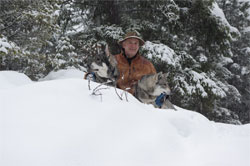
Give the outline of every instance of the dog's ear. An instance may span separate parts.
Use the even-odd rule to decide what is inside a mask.
[[[157,77],[158,75],[157,79],[160,80],[164,77],[163,76],[162,72],[158,72],[160,73],[157,73]]]
[[[157,83],[161,85],[163,85],[167,84],[168,80],[167,82],[167,74],[165,73],[159,73]]]
[[[105,47],[105,53],[108,58],[110,55],[109,46],[107,44]]]

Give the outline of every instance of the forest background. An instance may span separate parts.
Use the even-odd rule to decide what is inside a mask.
[[[153,62],[158,72],[162,71],[168,73],[168,81],[172,90],[171,102],[180,107],[196,111],[204,115],[211,120],[219,122],[235,124],[243,124],[250,123],[250,0],[245,0],[42,0],[0,0],[0,70],[12,70],[24,73],[35,81],[45,77],[49,72],[73,67],[86,72],[88,59],[96,55],[96,47],[101,44],[109,44],[112,55],[120,52],[117,42],[127,31],[137,30],[147,43],[140,50],[142,54]]]

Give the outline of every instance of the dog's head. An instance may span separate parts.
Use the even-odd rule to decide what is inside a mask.
[[[157,107],[155,102],[157,97],[161,95],[162,93],[166,93],[166,94],[168,97],[171,93],[167,80],[167,74],[162,74],[160,71],[160,73],[148,75],[143,76],[139,82],[138,80],[138,83],[136,87],[136,92],[135,97],[144,103],[152,104],[156,107],[158,108],[158,104]],[[167,99],[166,98],[161,108],[168,108],[175,109],[171,102]]]
[[[108,80],[108,79],[113,80],[119,75],[117,67],[117,63],[115,57],[109,53],[108,47],[104,45],[102,45],[98,47],[98,51],[93,55],[90,58],[89,56],[88,67],[88,71],[90,72],[94,72],[99,80],[96,81],[98,82],[104,82]]]
[[[151,95],[155,96],[159,96],[160,94],[164,92],[169,95],[170,95],[171,91],[167,81],[167,74],[163,74],[161,71],[160,73],[148,75],[143,76],[138,82],[138,87],[142,89]]]

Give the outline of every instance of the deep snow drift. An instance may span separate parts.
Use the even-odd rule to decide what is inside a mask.
[[[250,166],[250,125],[237,126],[212,122],[198,113],[178,108],[178,111],[157,109],[150,105],[140,103],[132,96],[128,94],[128,101],[119,99],[116,94],[114,88],[102,86],[102,96],[90,95],[99,84],[91,82],[91,90],[88,89],[88,81],[82,79],[84,74],[76,70],[64,70],[56,73],[52,73],[46,78],[39,82],[33,82],[24,75],[19,73],[7,71],[0,73],[0,166],[7,166]],[[123,92],[119,90],[119,95]]]

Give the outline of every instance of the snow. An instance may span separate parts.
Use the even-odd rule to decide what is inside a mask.
[[[70,30],[66,33],[71,34],[76,34],[80,32],[83,32],[86,28],[86,26],[82,23],[79,24],[74,26],[73,25],[73,30]]]
[[[244,33],[250,33],[250,26],[247,27],[244,29],[244,31],[243,31]],[[250,17],[249,20],[250,20]],[[249,12],[250,13],[250,12]],[[249,15],[250,15],[250,14]]]
[[[204,62],[204,63],[208,61],[208,59],[205,55],[200,53],[198,57],[199,61],[200,62]]]
[[[167,46],[163,44],[156,44],[149,41],[148,41],[144,44],[143,48],[150,51],[149,52],[147,55],[148,58],[152,59],[154,56],[154,58],[158,58],[164,61],[170,65],[176,66],[177,63],[179,63],[179,59],[175,53],[174,50]]]
[[[54,71],[50,72],[47,76],[39,80],[41,81],[52,80],[57,79],[61,79],[76,78],[84,78],[85,73],[76,69],[72,68],[71,68],[64,70]]]
[[[250,71],[249,67],[242,67],[241,72],[242,75],[246,75],[250,73]]]
[[[237,126],[212,122],[198,113],[177,107],[177,111],[157,109],[150,105],[142,104],[129,94],[128,101],[119,99],[116,94],[114,88],[102,86],[103,89],[99,91],[103,96],[90,95],[99,84],[91,82],[91,90],[88,89],[88,81],[82,79],[84,72],[73,70],[63,70],[51,73],[43,81],[32,82],[23,74],[10,71],[0,72],[0,83],[5,82],[4,87],[1,83],[0,96],[0,166],[74,166],[78,165],[91,166],[167,166],[226,166],[250,166],[250,124]],[[122,90],[118,90],[119,95]]]
[[[219,18],[225,26],[229,27],[231,33],[233,32],[237,34],[240,34],[237,28],[234,27],[230,25],[226,18],[222,9],[220,8],[219,7],[217,3],[215,1],[212,6],[212,9],[210,9],[212,13],[215,17]]]
[[[6,54],[8,53],[8,50],[6,49],[12,48],[11,44],[9,43],[5,37],[0,37],[0,54],[2,52]]]
[[[240,3],[246,3],[250,4],[250,0],[239,0]],[[250,9],[249,7],[247,11],[248,12],[249,16],[248,14],[248,18],[250,21]]]
[[[250,3],[250,0],[239,0],[239,2],[246,2]]]
[[[33,83],[30,78],[25,75],[21,73],[18,73],[14,71],[1,71],[0,74],[0,90],[3,89],[9,89],[11,88],[20,86]]]

